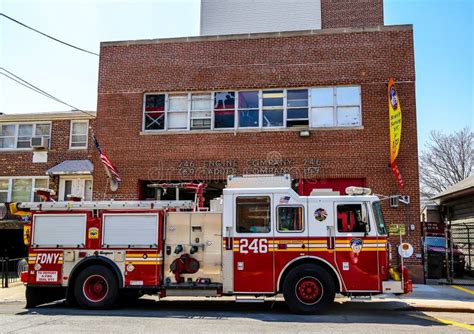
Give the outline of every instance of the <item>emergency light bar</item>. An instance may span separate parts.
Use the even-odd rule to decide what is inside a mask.
[[[360,187],[350,186],[351,187],[347,187],[346,190],[345,189],[347,195],[370,195],[371,193],[371,189],[369,188]]]

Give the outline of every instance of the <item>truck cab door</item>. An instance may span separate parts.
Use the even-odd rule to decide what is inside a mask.
[[[273,194],[239,194],[233,196],[234,205],[233,242],[232,246],[233,252],[233,290],[237,293],[271,293],[275,292],[274,273],[273,233],[274,217],[272,213],[273,201]]]
[[[370,214],[370,203],[362,201],[360,202],[353,202],[335,203],[335,241],[334,254],[336,264],[348,291],[378,291],[379,287],[379,263],[377,230]]]

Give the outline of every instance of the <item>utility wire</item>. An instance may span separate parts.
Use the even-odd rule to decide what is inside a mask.
[[[0,73],[11,80],[16,82],[36,92],[37,93],[47,97],[57,102],[65,105],[83,113],[87,115],[95,118],[95,115],[80,109],[66,102],[65,102],[41,89],[27,81],[9,71],[2,67],[0,67],[0,71],[1,70],[9,74],[8,76],[7,74],[0,72]]]
[[[2,16],[24,27],[44,36],[53,40],[60,43],[78,50],[94,55],[98,56],[100,55],[96,53],[91,51],[86,50],[68,43],[60,40],[40,31],[29,26],[2,13],[0,13],[0,16]]]

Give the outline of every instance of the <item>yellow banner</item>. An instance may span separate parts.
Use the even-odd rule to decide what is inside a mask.
[[[398,156],[400,144],[402,128],[402,118],[400,102],[398,96],[395,85],[394,79],[390,79],[388,85],[388,94],[390,126],[390,163],[393,164]]]

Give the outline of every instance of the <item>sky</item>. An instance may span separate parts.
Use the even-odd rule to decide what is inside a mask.
[[[474,32],[474,0],[384,0],[385,25],[414,24],[418,137],[420,150],[426,143],[431,129],[450,133],[469,125],[474,130],[474,69],[473,64]],[[0,12],[12,17],[45,33],[85,49],[98,53],[101,41],[193,36],[199,34],[199,0],[143,0],[139,1],[85,0],[0,0]],[[0,16],[0,66],[28,81],[60,99],[83,110],[95,110],[97,97],[98,57],[75,50],[45,38]],[[71,109],[0,76],[0,112],[7,113],[45,112]]]

